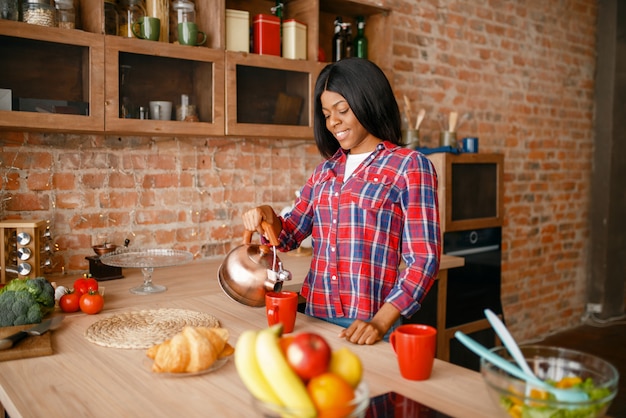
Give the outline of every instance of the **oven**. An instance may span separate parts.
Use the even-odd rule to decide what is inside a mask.
[[[448,270],[448,284],[446,328],[454,327],[485,318],[484,311],[487,307],[499,315],[503,314],[501,299],[501,227],[449,232],[444,233],[444,248],[446,254],[465,258],[465,266]],[[450,362],[476,370],[479,370],[479,358],[454,338],[450,342]],[[483,330],[475,332],[469,335],[488,347],[492,347],[496,344],[494,331],[490,327]]]
[[[456,327],[476,321],[485,319],[484,309],[488,308],[502,316],[501,291],[501,227],[491,227],[491,228],[475,229],[460,231],[445,232],[443,238],[444,254],[465,258],[465,266],[448,269],[446,328]],[[414,323],[425,323],[436,326],[438,283],[437,280],[424,300],[421,310],[405,322]],[[475,370],[479,370],[479,358],[454,338],[450,339],[450,362]],[[490,326],[468,335],[489,348],[496,345],[495,333]]]

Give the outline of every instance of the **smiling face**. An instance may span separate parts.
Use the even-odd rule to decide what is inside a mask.
[[[363,127],[354,114],[345,98],[340,94],[330,91],[324,91],[320,97],[321,104],[326,123],[326,128],[332,133],[339,143],[342,149],[349,151],[353,154],[368,153],[373,151],[381,140],[372,135]]]

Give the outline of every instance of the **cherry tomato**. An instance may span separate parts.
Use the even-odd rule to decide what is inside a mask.
[[[74,290],[78,295],[82,295],[88,293],[89,291],[93,291],[97,292],[98,288],[98,281],[92,277],[84,277],[76,280],[73,286]]]
[[[79,301],[81,311],[88,314],[96,314],[100,312],[103,308],[104,304],[104,300],[102,296],[96,291],[91,290],[84,294],[80,298],[80,303]]]
[[[62,296],[59,301],[59,306],[63,312],[69,313],[70,312],[77,312],[80,308],[80,295],[74,292],[70,291]]]

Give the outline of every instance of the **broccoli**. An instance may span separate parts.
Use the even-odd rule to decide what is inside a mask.
[[[31,324],[41,322],[43,316],[41,308],[32,294],[24,291],[6,290],[0,294],[0,326],[7,326]]]
[[[0,289],[0,326],[21,325],[41,322],[43,317],[54,309],[55,302],[54,295],[54,289],[50,283],[43,277],[38,277],[34,279],[15,279],[8,283],[4,288]]]
[[[42,307],[47,308],[53,308],[55,305],[55,290],[48,280],[43,277],[37,277],[37,278],[26,280],[26,284],[30,293],[34,296],[36,300]]]

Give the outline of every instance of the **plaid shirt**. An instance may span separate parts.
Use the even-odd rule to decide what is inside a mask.
[[[389,302],[408,318],[415,313],[438,273],[441,250],[436,173],[429,160],[417,152],[396,146],[389,142],[382,142],[344,184],[346,155],[341,149],[332,157],[319,165],[304,186],[294,208],[282,218],[283,230],[279,237],[282,251],[294,249],[308,236],[312,236],[313,255],[310,270],[304,282],[301,294],[307,299],[306,314],[320,318],[341,317],[366,320],[372,318],[384,302]],[[398,270],[402,259],[408,267],[402,271]]]

